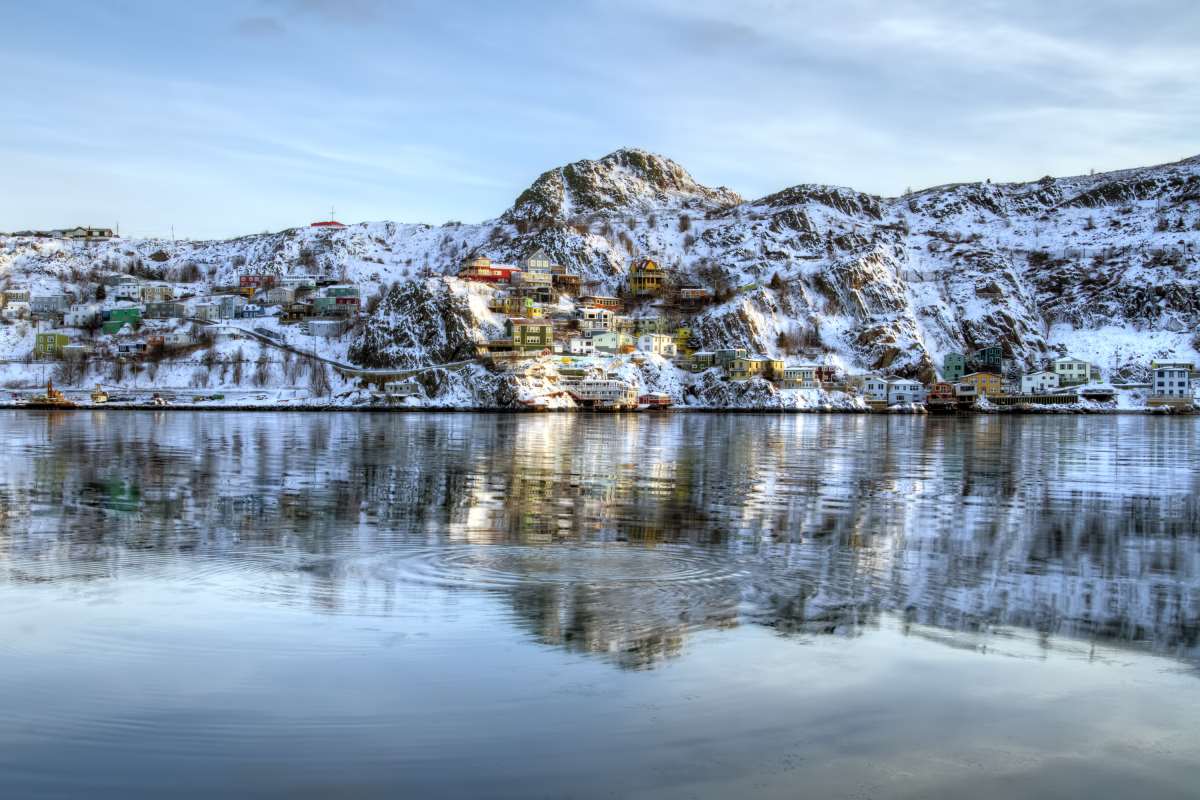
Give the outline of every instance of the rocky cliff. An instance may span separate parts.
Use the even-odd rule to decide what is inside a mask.
[[[674,161],[627,148],[599,159],[576,162],[545,172],[497,219],[478,224],[415,225],[366,222],[335,231],[303,228],[219,242],[116,241],[84,249],[53,242],[10,238],[0,241],[0,281],[78,285],[96,268],[108,267],[202,285],[230,281],[239,271],[315,272],[360,283],[366,294],[383,294],[378,309],[353,343],[351,357],[365,365],[403,365],[460,358],[495,323],[464,300],[429,288],[427,278],[455,272],[464,257],[477,253],[514,261],[538,247],[581,274],[593,292],[616,292],[632,259],[648,255],[671,267],[677,281],[714,287],[718,302],[678,321],[688,324],[703,347],[740,346],[780,356],[829,359],[852,369],[872,369],[929,378],[945,353],[1001,341],[1020,367],[1069,351],[1120,377],[1138,377],[1152,357],[1198,358],[1193,338],[1200,321],[1200,158],[1120,172],[1007,184],[979,182],[936,187],[890,199],[843,188],[802,184],[749,201],[729,190],[702,186]]]

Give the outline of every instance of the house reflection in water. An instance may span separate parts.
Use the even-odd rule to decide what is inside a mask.
[[[201,560],[242,578],[261,602],[304,605],[325,613],[391,614],[414,586],[507,603],[512,619],[540,643],[599,655],[622,667],[647,667],[682,653],[690,631],[760,624],[790,635],[867,635],[889,614],[915,627],[982,632],[1009,625],[1045,634],[1140,643],[1191,661],[1197,657],[1200,590],[1195,422],[1181,418],[1123,417],[924,418],[903,416],[377,414],[153,414],[111,413],[0,417],[8,444],[0,493],[0,552],[25,575],[68,582],[86,557],[90,576],[149,552],[144,571]]]

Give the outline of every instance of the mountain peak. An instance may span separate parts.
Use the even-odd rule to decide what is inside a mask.
[[[625,147],[596,160],[581,160],[543,173],[517,200],[505,217],[512,218],[552,218],[563,219],[579,214],[602,213],[643,212],[666,207],[728,207],[742,202],[742,198],[724,187],[710,188],[699,184],[682,166],[670,159],[638,148]]]

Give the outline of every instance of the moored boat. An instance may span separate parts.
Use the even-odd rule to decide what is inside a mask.
[[[25,402],[24,406],[30,408],[74,408],[75,404],[65,398],[64,394],[53,387],[52,381],[48,381],[45,394],[32,397]]]
[[[640,410],[663,410],[669,408],[672,404],[669,394],[658,392],[642,394],[638,399],[638,406]]]

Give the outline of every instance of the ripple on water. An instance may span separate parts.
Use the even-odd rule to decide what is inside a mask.
[[[494,545],[482,546],[460,545],[433,548],[374,563],[370,568],[372,575],[382,580],[442,587],[489,590],[535,585],[585,585],[598,588],[628,586],[698,586],[734,580],[740,572],[718,552],[675,546],[648,548],[617,544],[563,545]]]

